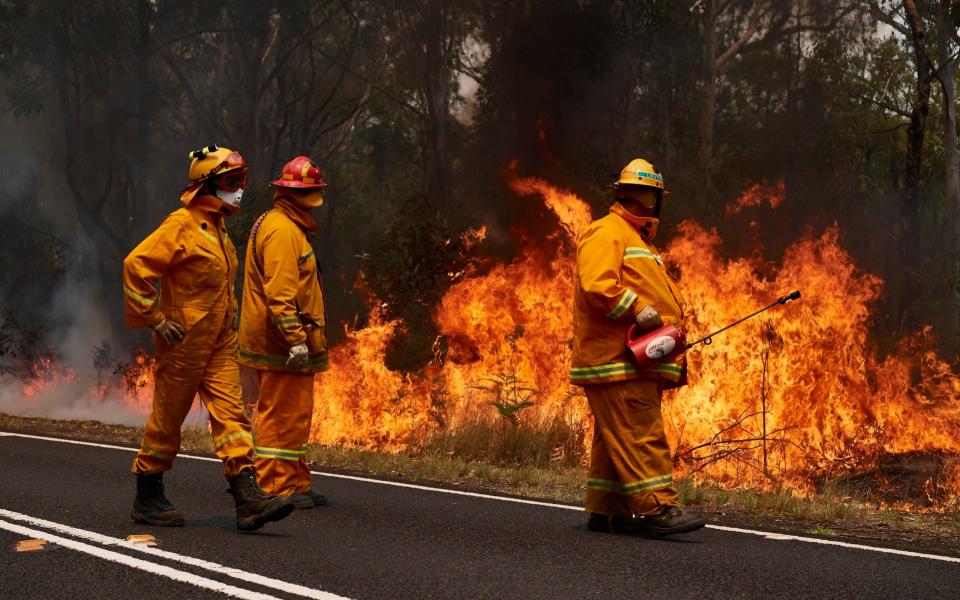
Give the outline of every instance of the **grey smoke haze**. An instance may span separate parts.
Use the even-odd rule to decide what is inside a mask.
[[[104,344],[110,330],[103,310],[99,307],[80,267],[82,255],[93,251],[77,225],[77,216],[58,161],[62,160],[56,137],[61,135],[55,118],[46,112],[29,119],[19,119],[4,113],[0,122],[4,134],[0,139],[0,211],[9,211],[8,219],[16,218],[15,227],[29,229],[46,239],[58,241],[64,269],[62,282],[49,289],[12,289],[0,298],[0,315],[13,314],[26,321],[41,321],[46,329],[39,348],[55,351],[58,356],[55,371],[59,374],[73,372],[72,382],[64,380],[37,388],[36,394],[27,399],[24,393],[24,374],[29,370],[28,357],[16,356],[7,361],[16,371],[0,374],[0,412],[24,416],[94,420],[115,424],[142,425],[147,417],[123,401],[120,388],[113,386],[106,397],[101,398],[97,390],[98,374],[94,364],[95,348]],[[5,253],[25,258],[34,249],[20,246],[8,235],[0,238]],[[112,377],[112,365],[101,369],[100,377]]]
[[[34,394],[28,397],[24,392],[25,380],[12,373],[0,374],[0,412],[16,415],[60,419],[92,420],[113,424],[141,426],[145,423],[151,398],[149,389],[139,393],[140,407],[127,402],[124,397],[125,387],[121,377],[114,373],[115,365],[128,357],[112,355],[99,369],[95,362],[98,348],[109,347],[109,319],[94,300],[90,284],[80,280],[68,273],[65,283],[52,293],[52,311],[65,317],[46,337],[44,345],[57,351],[56,374],[62,375],[72,371],[72,381],[62,380],[36,386]],[[198,425],[204,421],[205,413],[196,399],[185,426]],[[98,382],[108,383],[102,398],[98,390]],[[0,303],[0,313],[4,307]]]

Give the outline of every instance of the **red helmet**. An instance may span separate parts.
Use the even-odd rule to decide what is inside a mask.
[[[285,165],[279,178],[271,182],[273,186],[300,189],[322,188],[328,184],[323,181],[323,175],[318,166],[314,164],[308,156],[297,156]]]

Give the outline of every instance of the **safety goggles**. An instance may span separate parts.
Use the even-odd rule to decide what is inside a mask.
[[[246,168],[229,172],[215,178],[214,182],[217,187],[226,191],[235,191],[246,188],[248,172]]]

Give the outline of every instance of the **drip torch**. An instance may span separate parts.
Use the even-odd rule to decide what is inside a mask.
[[[656,366],[699,344],[710,345],[714,336],[756,316],[774,307],[799,299],[801,295],[799,291],[794,291],[789,294],[779,298],[774,302],[767,306],[691,343],[686,343],[686,339],[682,331],[670,324],[666,324],[645,333],[640,332],[638,325],[632,325],[627,334],[626,346],[628,355],[639,370],[645,370]]]

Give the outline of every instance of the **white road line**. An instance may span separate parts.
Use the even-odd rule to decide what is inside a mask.
[[[817,538],[811,538],[789,534],[759,531],[718,525],[707,525],[713,529],[735,533],[758,535],[772,540],[787,541],[796,541],[861,550],[917,558],[927,559],[953,563],[960,563],[960,558],[895,549]]]
[[[138,448],[133,448],[115,445],[89,442],[62,438],[32,435],[10,432],[6,432],[0,431],[0,437],[16,437],[46,441],[111,449],[120,450],[131,452],[137,452]],[[183,454],[178,454],[177,457],[220,463],[220,459],[213,457],[198,456]]]
[[[190,573],[136,558],[73,540],[54,535],[45,531],[37,530],[0,520],[0,528],[15,533],[33,538],[40,539],[105,560],[149,573],[166,577],[170,579],[230,596],[247,600],[279,600],[277,597],[237,587]]]
[[[708,524],[706,528],[733,533],[758,536],[766,539],[803,542],[852,549],[960,564],[960,558],[954,557],[859,544],[756,530]],[[315,475],[418,490],[514,503],[577,511],[583,511],[582,507],[555,503],[456,490],[399,482],[317,471],[310,471]],[[120,446],[8,432],[0,432],[0,437],[10,436],[127,451],[136,452],[137,449]],[[218,458],[189,455],[177,455],[184,458],[216,462],[220,462]]]
[[[441,493],[516,503],[579,511],[583,511],[583,507],[534,500],[501,496],[421,485],[327,472],[310,471],[315,475],[383,485]],[[67,439],[0,431],[0,437],[8,436],[78,445],[133,452],[137,452],[137,448]],[[184,454],[177,454],[178,458],[215,462],[221,462],[219,458]]]
[[[119,547],[140,552],[159,558],[177,562],[207,570],[246,582],[274,589],[281,592],[321,600],[347,600],[341,596],[226,566],[217,563],[133,543],[121,538],[114,538],[91,531],[85,530],[0,508],[0,516],[16,521],[27,523],[31,525],[89,541],[102,545]]]
[[[584,512],[583,507],[542,501],[472,492],[427,486],[423,485],[354,476],[327,472],[311,471],[311,474],[322,476],[349,480],[367,483],[372,483],[390,486],[448,494],[523,504],[570,510]]]

